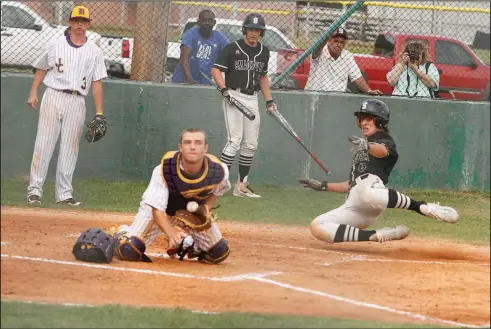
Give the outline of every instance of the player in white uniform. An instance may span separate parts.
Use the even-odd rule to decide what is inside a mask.
[[[228,168],[216,157],[206,153],[208,149],[207,137],[204,129],[190,128],[182,132],[178,151],[167,152],[163,157],[160,165],[156,166],[154,170],[148,186],[143,195],[138,212],[130,226],[111,227],[106,230],[111,234],[120,233],[129,237],[136,236],[142,239],[146,246],[150,245],[155,239],[163,233],[168,237],[168,250],[177,248],[188,235],[194,239],[194,255],[205,253],[211,254],[217,263],[224,260],[229,254],[227,241],[223,239],[218,227],[213,221],[210,228],[203,230],[192,230],[174,217],[177,210],[186,209],[187,203],[191,201],[195,201],[204,207],[208,213],[219,197],[231,188]]]
[[[85,97],[92,86],[96,115],[103,116],[102,101],[102,79],[107,77],[103,51],[92,41],[87,39],[86,34],[87,30],[90,26],[90,19],[89,10],[82,6],[78,6],[73,9],[69,22],[71,32],[54,41],[48,46],[47,50],[33,65],[37,70],[35,74],[27,104],[35,109],[38,102],[38,88],[43,81],[47,87],[41,102],[38,128],[31,167],[30,180],[28,190],[27,203],[40,203],[43,195],[43,187],[52,155],[59,136],[61,135],[60,148],[57,166],[55,194],[56,202],[77,206],[81,203],[73,198],[72,178],[76,165],[86,112],[85,103]]]
[[[365,137],[351,136],[350,141],[355,145],[352,150],[354,152],[349,181],[334,183],[322,182],[312,179],[301,179],[299,183],[318,191],[326,191],[344,193],[348,193],[345,203],[339,207],[328,212],[320,215],[311,222],[310,229],[312,233],[317,239],[330,243],[372,241],[382,242],[405,239],[409,233],[407,226],[401,225],[374,230],[365,229],[375,223],[378,217],[387,208],[407,209],[424,216],[448,223],[456,223],[459,218],[457,211],[450,207],[415,200],[396,190],[386,187],[389,176],[398,159],[396,144],[388,132],[388,127],[390,116],[389,107],[383,102],[375,99],[371,99],[364,102],[359,110],[354,113],[357,118],[357,123]]]

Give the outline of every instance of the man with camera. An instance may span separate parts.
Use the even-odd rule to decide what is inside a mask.
[[[394,87],[392,95],[415,97],[436,98],[439,85],[440,76],[437,68],[429,59],[427,48],[421,42],[413,41],[408,43],[402,52],[399,56],[399,61],[387,75],[387,80],[390,86]]]

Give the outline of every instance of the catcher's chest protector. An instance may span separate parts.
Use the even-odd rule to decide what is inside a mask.
[[[114,242],[113,238],[100,228],[91,228],[81,234],[73,248],[72,253],[74,254],[75,258],[82,261],[100,263],[110,263],[112,262],[114,247]]]
[[[166,213],[172,217],[177,209],[185,209],[188,201],[195,201],[201,204],[211,195],[213,190],[221,183],[225,175],[224,170],[219,159],[211,155],[206,155],[203,168],[197,178],[190,178],[185,176],[180,167],[180,152],[172,151],[165,154],[161,160],[163,177],[169,190],[169,201]]]

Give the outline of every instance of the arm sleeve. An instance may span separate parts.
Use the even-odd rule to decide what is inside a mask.
[[[438,70],[434,64],[432,63],[431,63],[428,70],[428,74],[436,84],[436,87],[432,88],[432,90],[438,90],[439,88],[439,84],[440,76]]]
[[[231,50],[232,47],[233,49],[233,43],[230,43],[220,52],[218,56],[216,61],[213,66],[223,72],[227,71],[228,69],[228,55]]]
[[[38,58],[33,62],[32,66],[37,69],[46,70],[47,70],[53,67],[52,63],[50,63],[49,59],[51,54],[54,50],[55,44],[53,43],[49,43],[46,50],[45,51],[42,56]]]
[[[159,209],[157,210],[165,211],[167,207],[169,195],[168,189],[165,183],[161,174],[161,165],[158,165],[153,171],[149,184],[142,197],[142,202],[147,204],[154,208]]]
[[[264,70],[261,73],[261,75],[267,75],[268,71],[268,68],[270,56],[270,50],[266,47],[265,46],[266,53]]]
[[[104,56],[102,51],[97,45],[96,47],[97,52],[96,59],[94,65],[94,69],[92,79],[94,81],[98,81],[107,78],[107,70],[106,68]]]
[[[352,54],[349,54],[350,57],[348,61],[349,69],[349,73],[348,73],[350,81],[354,81],[358,79],[363,76],[362,75],[361,72]]]
[[[217,196],[221,196],[226,192],[231,189],[231,184],[229,178],[229,172],[228,167],[224,164],[223,163],[221,164],[224,170],[224,177],[221,183],[217,186],[213,192],[213,194]]]
[[[189,48],[190,49],[192,49],[194,36],[194,32],[192,28],[185,33],[184,34],[181,39],[181,46],[185,46]]]

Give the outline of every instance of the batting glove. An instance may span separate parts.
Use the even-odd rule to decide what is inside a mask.
[[[266,113],[270,114],[277,111],[277,107],[276,103],[272,100],[270,100],[266,102]]]
[[[352,152],[363,150],[367,151],[369,147],[368,142],[366,139],[355,135],[353,135],[347,139],[354,145],[351,149]]]
[[[220,93],[221,92],[223,98],[229,102],[230,102],[230,100],[231,96],[227,87],[220,89]]]
[[[299,183],[304,185],[304,187],[310,188],[317,191],[326,191],[328,182],[326,181],[321,182],[314,179],[310,179],[306,178],[307,179],[299,179],[298,181]]]

